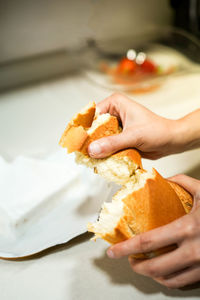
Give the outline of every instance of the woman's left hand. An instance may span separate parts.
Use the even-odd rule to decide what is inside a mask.
[[[129,256],[129,261],[132,269],[136,272],[143,275],[151,277],[156,281],[169,288],[180,288],[200,281],[200,181],[184,175],[179,175],[169,178],[182,186],[194,196],[194,205],[192,211],[188,214],[166,225],[136,236],[126,241],[122,242],[110,247],[107,252],[108,256],[112,258],[119,258],[124,256],[128,256],[132,254],[145,253],[150,252],[169,245],[176,244],[177,248],[172,251],[153,258],[144,260],[134,259]]]

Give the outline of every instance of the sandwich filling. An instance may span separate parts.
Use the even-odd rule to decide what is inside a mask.
[[[135,171],[138,167],[136,163],[130,158],[126,156],[116,156],[118,157],[112,156],[107,158],[99,159],[95,159],[88,156],[80,152],[76,151],[76,163],[87,165],[86,166],[94,169],[95,173],[97,173],[104,178],[109,181],[114,182],[120,185],[124,185],[128,181],[135,175]],[[112,116],[108,113],[100,115],[97,113],[91,127],[87,130],[87,134],[90,135],[95,132],[97,128],[109,121]]]

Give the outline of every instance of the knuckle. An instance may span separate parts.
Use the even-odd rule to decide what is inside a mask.
[[[176,179],[181,180],[183,179],[184,180],[186,176],[186,175],[179,173],[181,174],[177,174],[175,177]]]
[[[192,258],[193,260],[191,253],[192,255],[192,251],[191,247],[184,247],[184,260],[188,262],[188,263],[191,262]]]
[[[153,277],[158,277],[160,275],[158,271],[158,270],[155,265],[151,263],[152,264],[149,264],[147,271],[147,273],[149,276],[155,278]]]
[[[148,261],[143,263],[141,262],[142,263],[131,264],[132,269],[137,273],[142,274],[146,276],[153,277],[151,278],[155,278],[159,276],[160,276],[160,272],[157,266],[153,263],[149,261],[148,263]]]
[[[117,106],[120,107],[121,107],[122,104],[127,103],[128,99],[128,98],[123,95],[123,94],[119,92],[116,92],[112,94],[111,97],[112,101],[114,101]]]
[[[144,270],[143,265],[140,265],[143,263],[138,262],[140,263],[136,262],[138,263],[133,262],[135,261],[129,260],[129,263],[133,271],[140,274],[143,274],[143,268]]]
[[[196,231],[198,227],[198,225],[195,219],[190,217],[190,220],[188,217],[188,221],[185,225],[184,228],[183,232],[184,230],[184,235],[186,238],[190,238],[194,236],[196,233]]]
[[[122,94],[118,92],[114,92],[112,95],[112,97],[119,101],[120,100],[125,97],[124,96],[123,94],[122,96]]]
[[[143,263],[139,264],[141,263],[137,264],[132,264],[131,266],[133,270],[137,273],[145,275],[153,278],[158,276],[158,273],[156,267],[152,264],[144,265]]]
[[[102,151],[105,151],[103,152],[107,151],[107,152],[111,151],[115,149],[117,144],[116,141],[116,136],[108,136],[105,141],[104,139],[101,145]]]
[[[134,145],[135,147],[140,149],[140,148],[144,146],[145,143],[143,129],[140,127],[135,127],[134,130]],[[132,134],[133,136],[132,129],[131,127],[130,130],[129,134],[132,140]]]
[[[142,234],[138,236],[139,242],[139,247],[142,252],[145,252],[151,250],[152,241],[150,237],[148,235]]]

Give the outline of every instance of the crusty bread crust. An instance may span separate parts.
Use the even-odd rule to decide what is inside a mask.
[[[59,143],[62,147],[67,148],[68,154],[77,151],[81,152],[85,155],[88,155],[88,147],[90,143],[94,141],[103,137],[118,134],[121,130],[117,118],[113,116],[110,116],[109,119],[99,126],[90,134],[86,131],[91,127],[93,120],[94,122],[95,116],[96,106],[94,102],[88,104],[88,106],[79,113],[70,121],[65,130],[61,138]]]
[[[185,213],[184,209],[177,195],[166,180],[154,169],[153,170],[154,178],[147,178],[144,186],[130,194],[126,198],[122,200],[130,209],[134,214],[134,219],[132,224],[130,224],[131,229],[137,234],[148,231],[157,227],[163,226],[184,215]]]
[[[83,146],[85,142],[88,138],[88,135],[84,128],[82,126],[78,126],[76,127],[72,126],[72,127],[66,129],[66,130],[63,134],[61,139],[60,144],[62,147],[67,148],[68,153],[71,153],[75,151],[79,151]]]
[[[109,116],[111,117],[101,125],[93,132],[90,134],[88,134],[88,136],[84,143],[80,149],[77,149],[77,151],[79,151],[86,155],[88,155],[88,147],[90,143],[94,141],[103,137],[104,137],[117,134],[121,131],[120,130],[117,118],[113,116]]]
[[[193,206],[193,199],[190,193],[183,189],[181,186],[174,182],[168,180],[168,182],[170,185],[174,190],[178,196],[181,201],[186,213],[189,213],[191,210]]]
[[[68,152],[69,153],[80,150],[86,140],[88,136],[86,128],[90,128],[95,116],[96,106],[95,102],[90,102],[82,111],[75,115],[75,116],[68,124],[64,132],[61,137],[59,143],[62,147],[67,148]]]
[[[142,164],[141,157],[140,153],[136,150],[132,148],[129,149],[121,150],[116,153],[112,155],[112,158],[122,158],[126,157],[131,160],[138,166],[137,169],[142,169]]]
[[[96,110],[96,106],[95,102],[90,102],[86,107],[75,116],[72,120],[72,122],[74,126],[83,126],[81,127],[87,128],[91,127],[91,125],[94,119]]]

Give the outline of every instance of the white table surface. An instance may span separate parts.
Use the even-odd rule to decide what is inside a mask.
[[[50,300],[105,299],[147,299],[179,299],[183,298],[192,299],[199,299],[200,293],[200,288],[186,291],[170,290],[156,283],[150,279],[136,274],[130,269],[126,259],[114,260],[109,259],[105,253],[108,246],[106,242],[99,240],[95,243],[89,240],[90,234],[84,234],[65,244],[46,251],[30,259],[15,261],[0,260],[0,300],[41,300],[46,299]],[[53,153],[58,149],[58,140],[67,122],[71,116],[87,103],[92,100],[98,101],[109,95],[112,92],[96,86],[80,76],[76,76],[55,80],[0,94],[0,155],[10,160],[21,154],[36,157],[44,157],[48,154]],[[200,106],[200,84],[194,84],[200,82],[200,75],[193,75],[185,79],[186,85],[177,78],[176,82],[167,83],[158,91],[150,95],[137,95],[133,98],[144,104],[155,112],[167,117],[175,118],[180,117]],[[143,162],[148,168],[154,166],[165,176],[169,176],[179,172],[183,172],[200,179],[200,150],[195,150],[189,152],[168,157],[154,162],[148,161]]]

